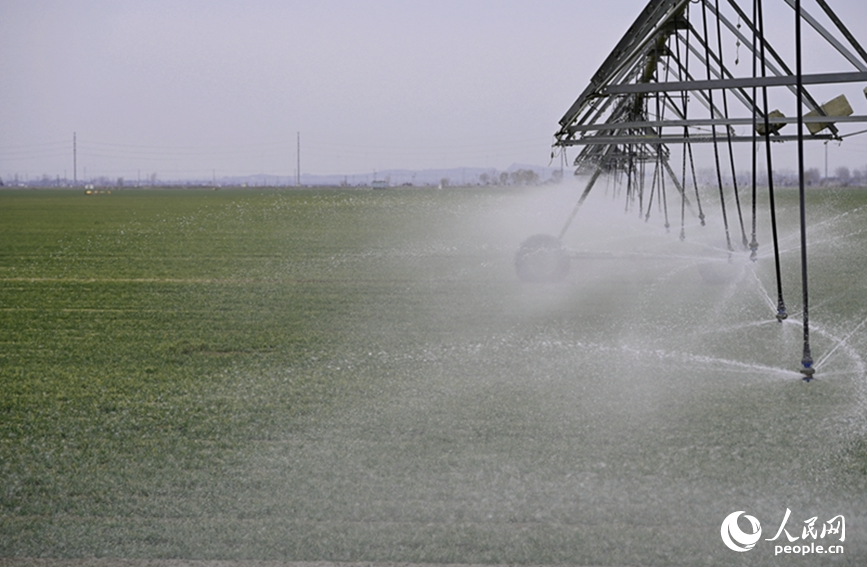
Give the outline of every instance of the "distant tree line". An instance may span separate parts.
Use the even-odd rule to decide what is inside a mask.
[[[867,187],[867,169],[851,169],[846,166],[840,166],[829,172],[827,178],[819,168],[809,168],[804,171],[804,180],[806,186]],[[795,186],[799,184],[799,180],[797,172],[791,169],[780,169],[774,171],[774,184],[781,186]],[[711,168],[704,168],[697,171],[697,179],[700,186],[715,186],[719,183],[716,171]],[[752,173],[748,171],[739,171],[736,177],[736,181],[739,188],[748,187],[752,185]],[[767,185],[766,172],[760,171],[757,176],[757,183],[761,186]],[[732,185],[731,173],[722,172],[723,185],[728,186]]]
[[[511,172],[502,172],[482,173],[479,177],[479,182],[481,185],[522,186],[539,185],[541,181],[539,174],[531,169],[518,169]],[[555,181],[554,177],[562,178],[557,171],[550,181]]]

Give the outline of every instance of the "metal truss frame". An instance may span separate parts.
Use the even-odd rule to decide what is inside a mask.
[[[667,177],[681,197],[681,240],[684,236],[683,211],[689,206],[687,170],[691,170],[699,219],[705,224],[693,159],[692,144],[713,144],[721,210],[730,254],[734,249],[729,228],[720,146],[728,147],[730,177],[744,249],[752,250],[751,259],[756,260],[756,200],[758,143],[765,144],[771,217],[777,266],[778,320],[787,318],[781,284],[773,194],[772,142],[797,142],[801,208],[804,340],[803,372],[808,381],[813,375],[809,344],[803,151],[803,141],[831,141],[866,132],[842,133],[838,126],[854,123],[867,123],[867,115],[855,114],[844,95],[820,105],[816,90],[827,85],[867,83],[867,52],[825,0],[812,0],[822,13],[825,24],[803,7],[802,0],[650,0],[646,6],[560,120],[553,147],[565,157],[566,148],[581,148],[574,160],[575,174],[589,176],[579,199],[555,241],[561,241],[597,180],[605,173],[627,183],[627,205],[637,197],[639,207],[647,206],[648,219],[655,191],[663,201]],[[763,19],[764,3],[790,6],[795,24],[795,64],[790,65],[766,36]],[[748,239],[736,179],[733,143],[752,142],[752,179],[753,213],[752,240]],[[804,73],[802,69],[801,28],[806,23],[813,31],[811,48],[821,43],[839,58],[840,69],[822,68],[822,72]],[[722,47],[737,44],[736,66],[743,48],[751,64],[734,69]],[[794,118],[770,107],[768,92],[773,89],[777,101],[783,98],[796,109]],[[669,147],[682,146],[680,175],[671,168]],[[529,246],[522,246],[515,264],[536,252]],[[788,124],[797,124],[797,134],[779,133]],[[649,167],[653,172],[648,195],[644,195]],[[737,134],[736,127],[750,126],[748,134]]]

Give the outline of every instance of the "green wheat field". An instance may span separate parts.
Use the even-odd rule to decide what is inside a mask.
[[[557,233],[579,194],[574,187],[355,190],[351,189],[119,190],[93,196],[70,190],[0,190],[0,561],[45,558],[175,559],[594,565],[865,565],[867,555],[867,190],[810,188],[808,201],[811,345],[818,369],[812,384],[800,380],[802,329],[796,192],[778,194],[784,292],[790,317],[782,325],[775,320],[776,284],[766,205],[758,207],[760,259],[753,263],[741,248],[737,216],[730,215],[736,252],[729,258],[719,226],[700,227],[687,210],[687,241],[679,241],[680,205],[670,202],[671,233],[663,228],[661,210],[647,223],[610,188],[589,199],[564,241],[575,257],[564,283],[522,284],[514,274],[513,257],[521,241],[535,232]],[[754,549],[740,554],[726,548],[719,534],[723,518],[737,510],[759,518],[763,536]],[[787,531],[801,541],[842,545],[841,555],[775,556],[776,535],[789,508]],[[838,514],[845,517],[845,538],[803,535],[809,518],[818,529]],[[711,192],[703,202],[709,217],[720,216]],[[744,222],[749,236],[751,216],[745,205]]]

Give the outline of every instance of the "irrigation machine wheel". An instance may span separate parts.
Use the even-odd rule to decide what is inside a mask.
[[[558,282],[564,280],[569,271],[570,265],[570,259],[558,238],[545,234],[537,234],[526,239],[520,246],[515,258],[515,267],[519,279],[526,282],[539,283]]]

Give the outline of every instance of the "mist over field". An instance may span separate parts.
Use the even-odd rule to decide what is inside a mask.
[[[122,191],[89,196],[76,192],[4,192],[2,295],[3,482],[0,557],[14,557],[611,565],[742,565],[774,561],[774,542],[762,541],[746,555],[727,550],[719,536],[722,519],[740,509],[760,520],[765,539],[772,538],[789,508],[788,532],[798,535],[805,520],[845,516],[847,532],[839,565],[859,565],[864,559],[865,405],[863,248],[865,204],[862,192],[823,190],[810,199],[815,381],[801,381],[798,270],[795,193],[779,194],[783,276],[791,318],[781,325],[774,317],[773,268],[765,211],[760,209],[760,261],[739,250],[728,257],[711,193],[706,196],[708,227],[687,218],[687,241],[679,241],[679,220],[666,232],[660,210],[646,222],[624,209],[613,185],[590,198],[563,240],[573,259],[564,282],[527,285],[516,278],[513,261],[519,243],[533,233],[557,233],[575,202],[574,187],[492,190]],[[814,564],[815,558],[785,557],[787,564]]]
[[[113,2],[35,0],[0,3],[0,457],[0,567],[329,567],[448,565],[702,566],[867,564],[867,199],[863,136],[867,55],[843,27],[867,20],[867,3],[850,0],[811,1],[802,42],[794,1],[768,1],[750,17],[737,2],[545,1],[399,2],[393,0]],[[770,54],[760,80],[751,37],[759,20]],[[632,47],[617,41],[639,19]]]

